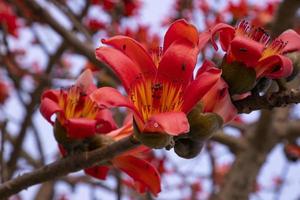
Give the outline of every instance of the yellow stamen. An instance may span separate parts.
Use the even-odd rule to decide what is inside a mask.
[[[148,80],[141,80],[135,84],[131,92],[131,99],[135,106],[140,112],[145,122],[154,114],[166,112],[179,111],[181,110],[183,101],[182,96],[182,89],[179,85],[164,81],[159,82],[147,79]]]
[[[99,111],[97,106],[95,102],[94,102],[87,96],[83,93],[79,87],[73,86],[66,91],[66,90],[61,90],[60,96],[59,99],[59,105],[64,111],[64,116],[66,119],[73,118],[81,118],[94,119]],[[64,124],[64,119],[60,116],[58,117],[62,124],[63,122]]]

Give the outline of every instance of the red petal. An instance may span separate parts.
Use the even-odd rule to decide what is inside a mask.
[[[256,65],[262,54],[264,47],[264,45],[260,43],[245,37],[236,37],[232,40],[230,48],[231,52],[235,59],[235,60],[243,63],[248,66],[253,67]]]
[[[148,189],[152,193],[156,196],[161,191],[160,180],[160,176],[157,170],[150,163],[146,161],[133,156],[119,156],[112,160],[114,166],[119,169],[125,172],[137,182]]]
[[[223,118],[224,123],[226,123],[230,121],[236,116],[237,112],[237,111],[233,104],[232,104],[230,96],[228,90],[228,86],[225,81],[222,78],[218,80],[218,81],[210,90],[201,100],[204,106],[204,112],[213,112],[217,114]]]
[[[274,79],[283,78],[288,76],[291,75],[291,74],[293,70],[293,66],[292,61],[288,58],[284,56],[280,55],[274,55],[264,59],[258,63],[258,67],[254,70],[256,70],[257,77],[262,77],[264,76],[268,78]],[[276,68],[280,67],[279,68],[279,69]],[[273,70],[276,69],[276,71]]]
[[[61,95],[61,91],[59,90],[55,90],[49,89],[51,90],[47,90],[43,92],[41,99],[48,98],[54,101],[54,102],[58,102],[59,96]]]
[[[111,131],[116,129],[117,127],[115,120],[113,118],[112,112],[110,110],[106,109],[101,109],[103,110],[98,111],[96,118],[97,122],[96,129],[97,133],[107,133]]]
[[[289,29],[282,33],[277,39],[284,41],[282,42],[287,42],[287,45],[284,47],[283,52],[284,53],[292,52],[295,51],[300,50],[300,35],[296,32],[293,30]]]
[[[189,132],[189,123],[185,113],[181,112],[164,112],[166,113],[161,113],[152,115],[145,124],[142,132],[155,132],[164,133],[175,136]]]
[[[193,46],[197,46],[199,38],[198,37],[198,32],[196,28],[192,25],[187,22],[183,19],[180,19],[171,24],[165,35],[164,39],[164,43],[163,48],[164,52],[168,49],[171,44],[177,40],[186,40],[190,41],[193,45]]]
[[[184,99],[182,111],[186,113],[188,113],[198,102],[214,85],[220,78],[221,74],[221,70],[217,68],[211,68],[209,70],[197,75],[196,79],[189,84],[185,91],[183,100]]]
[[[80,139],[92,136],[96,133],[96,120],[92,120],[84,118],[71,118],[73,119],[68,119],[66,126],[68,135],[71,138],[76,139]]]
[[[56,113],[58,112],[62,113],[63,111],[56,102],[48,98],[43,98],[41,102],[40,109],[40,111],[43,116],[47,121],[53,125],[55,123],[51,120],[51,116]]]
[[[124,96],[117,90],[113,88],[107,87],[101,87],[94,91],[90,96],[91,99],[97,103],[99,107],[105,108],[122,107],[126,107],[130,109],[134,112],[139,116],[140,116],[140,114],[135,107],[129,100],[128,98]]]
[[[162,78],[173,83],[178,83],[184,86],[192,79],[193,71],[197,61],[198,48],[192,45],[193,44],[186,40],[178,40],[173,42],[167,50],[163,56],[159,64],[158,71],[158,75]]]
[[[134,62],[127,56],[122,52],[116,49],[108,47],[100,47],[96,49],[96,58],[108,64],[115,72],[122,82],[124,87],[125,88],[127,92],[129,92],[132,81],[133,83],[142,73],[142,72],[137,64]]]
[[[203,32],[199,34],[199,38],[198,47],[200,50],[206,45],[211,38],[211,33],[208,31],[204,32]]]
[[[224,51],[227,51],[229,47],[230,43],[234,37],[235,33],[235,28],[227,24],[223,23],[219,23],[209,30],[211,34],[211,40],[212,44],[216,51],[217,49],[218,51],[218,47],[215,41],[215,37],[219,32],[220,42],[221,46]]]
[[[109,167],[103,166],[97,166],[93,167],[84,169],[84,172],[89,175],[93,177],[101,180],[105,180],[109,170]]]
[[[232,103],[228,90],[226,88],[226,92],[225,94],[219,101],[215,106],[213,112],[218,114],[218,115],[222,117],[224,124],[228,123],[229,122],[234,119],[237,115],[237,110],[233,104]]]
[[[133,128],[132,123],[128,123],[119,128],[108,133],[107,136],[112,137],[115,141],[116,139],[116,141],[128,136],[132,134],[133,134]]]
[[[137,64],[141,71],[145,74],[149,74],[154,75],[156,72],[156,67],[152,59],[147,51],[142,47],[140,43],[129,37],[123,36],[116,36],[106,40],[102,40],[102,43],[112,46],[117,49],[121,51],[127,56],[134,62]]]
[[[93,81],[93,75],[91,70],[89,69],[86,70],[80,75],[76,81],[75,85],[79,87],[88,94],[92,93],[96,88],[96,86]]]

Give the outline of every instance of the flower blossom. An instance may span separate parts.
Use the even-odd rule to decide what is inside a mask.
[[[125,98],[116,89],[110,88],[102,88],[102,90],[92,96],[96,101],[107,102],[102,105],[107,107],[116,106],[125,106],[131,109],[134,113],[135,122],[140,132],[146,135],[152,133],[156,135],[164,135],[175,136],[189,132],[189,123],[186,115],[211,88],[217,81],[220,77],[220,71],[216,69],[212,68],[193,79],[193,73],[199,51],[198,45],[199,41],[197,28],[183,20],[178,20],[170,26],[166,33],[162,50],[155,54],[150,55],[137,41],[125,36],[117,36],[101,41],[108,46],[99,47],[96,51],[96,57],[110,66],[120,78],[129,98]]]

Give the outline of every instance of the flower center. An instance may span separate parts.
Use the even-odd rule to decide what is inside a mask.
[[[135,106],[140,112],[142,116],[144,121],[146,121],[154,114],[168,112],[176,111],[180,111],[182,107],[183,100],[182,93],[182,86],[175,83],[171,83],[167,81],[156,81],[149,79],[144,80],[139,80],[133,87],[131,91],[131,99]]]
[[[98,113],[99,109],[96,103],[91,100],[81,89],[81,88],[76,86],[72,86],[66,91],[67,90],[62,90],[60,91],[59,102],[59,106],[64,109],[65,116],[64,120],[59,114],[58,118],[63,124],[65,119],[66,119],[73,118],[81,118],[94,119]]]

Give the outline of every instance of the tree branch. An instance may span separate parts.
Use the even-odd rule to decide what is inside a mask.
[[[1,198],[6,198],[30,186],[54,179],[65,175],[69,173],[78,171],[82,169],[97,165],[102,165],[116,156],[139,145],[138,141],[131,137],[127,137],[112,144],[103,148],[94,150],[90,152],[86,152],[70,156],[57,161],[47,165],[32,172],[24,174],[16,178],[6,182],[0,185],[0,194]]]
[[[234,102],[234,104],[237,109],[239,113],[249,113],[252,111],[262,109],[269,109],[269,110],[275,107],[281,107],[285,106],[289,104],[298,103],[300,102],[300,91],[297,89],[291,89],[291,90],[272,93],[271,95],[259,96],[250,96],[244,99],[240,100]]]

